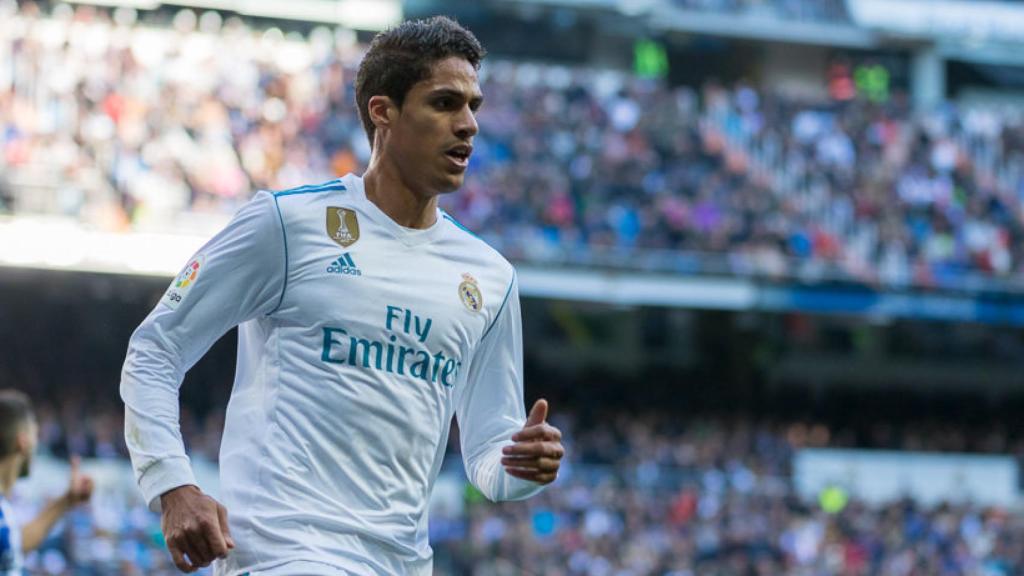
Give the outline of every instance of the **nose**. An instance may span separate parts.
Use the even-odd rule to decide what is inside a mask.
[[[467,140],[478,134],[479,128],[475,115],[468,105],[465,105],[455,121],[454,129],[456,136],[463,140]]]

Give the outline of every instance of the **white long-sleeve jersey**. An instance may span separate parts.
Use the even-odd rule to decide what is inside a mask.
[[[502,256],[439,210],[436,225],[418,231],[398,225],[366,198],[361,177],[350,175],[330,183],[275,193],[259,192],[222,231],[199,250],[132,336],[122,374],[121,394],[126,406],[126,439],[139,486],[153,510],[166,490],[196,482],[180,436],[178,391],[186,371],[230,328],[239,325],[237,366],[220,453],[221,490],[236,548],[215,569],[219,576],[271,569],[293,561],[312,561],[352,574],[431,574],[432,552],[428,542],[428,499],[443,460],[452,414],[459,420],[464,463],[471,482],[491,500],[523,499],[541,490],[539,485],[509,476],[500,463],[501,449],[525,423],[519,297],[514,269]]]

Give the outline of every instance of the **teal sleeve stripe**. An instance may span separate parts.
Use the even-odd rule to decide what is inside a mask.
[[[515,282],[516,276],[515,272],[514,272],[502,304],[497,313],[494,320],[481,337],[481,341],[484,340],[493,328],[500,318],[503,311],[508,301],[513,286]]]
[[[331,184],[319,186],[309,186],[292,189],[274,193],[274,198],[285,196],[325,192],[332,191],[345,191],[346,187],[339,183]]]
[[[479,238],[479,236],[470,230],[450,216],[446,212],[442,212],[444,218],[449,221],[453,223],[455,226],[464,231],[475,237]]]
[[[274,196],[275,207],[280,221],[284,250],[284,277],[282,289],[279,301],[273,310],[267,313],[268,317],[279,309],[283,302],[288,281],[289,269],[289,261],[287,237],[283,218],[276,194]]]
[[[286,193],[310,190],[322,188],[330,186],[342,186],[342,183],[340,179],[335,179],[323,183],[302,185],[281,191],[281,192]]]

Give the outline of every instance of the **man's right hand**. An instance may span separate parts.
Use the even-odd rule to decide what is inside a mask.
[[[161,495],[162,517],[162,530],[174,563],[182,572],[191,573],[202,567],[208,566],[217,558],[225,558],[229,550],[234,548],[235,544],[230,534],[226,508],[212,498],[204,494],[196,485],[186,485],[168,491]]]

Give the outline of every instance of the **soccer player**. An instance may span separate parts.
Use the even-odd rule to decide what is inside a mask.
[[[23,555],[39,547],[56,522],[73,507],[89,500],[93,489],[93,480],[79,472],[79,461],[77,456],[72,458],[69,488],[64,495],[46,505],[35,519],[19,528],[7,499],[16,479],[29,476],[33,455],[37,442],[38,430],[29,399],[22,392],[0,389],[0,576],[21,576],[23,572]]]
[[[515,270],[504,258],[437,207],[438,197],[461,187],[478,129],[475,114],[483,100],[476,74],[485,52],[472,34],[447,17],[407,22],[375,37],[356,76],[356,101],[373,153],[366,173],[276,193],[258,192],[228,226],[197,252],[131,338],[120,389],[126,406],[126,436],[139,486],[153,508],[162,510],[162,525],[174,563],[186,573],[214,562],[216,575],[227,576],[432,574],[432,552],[427,539],[427,502],[444,457],[451,418],[458,417],[466,474],[488,499],[498,501],[528,498],[556,478],[563,452],[559,431],[546,422],[548,403],[540,399],[526,416],[524,408],[519,298]],[[177,393],[184,374],[224,332],[239,325],[238,362],[220,453],[221,504],[198,489],[180,436]]]

